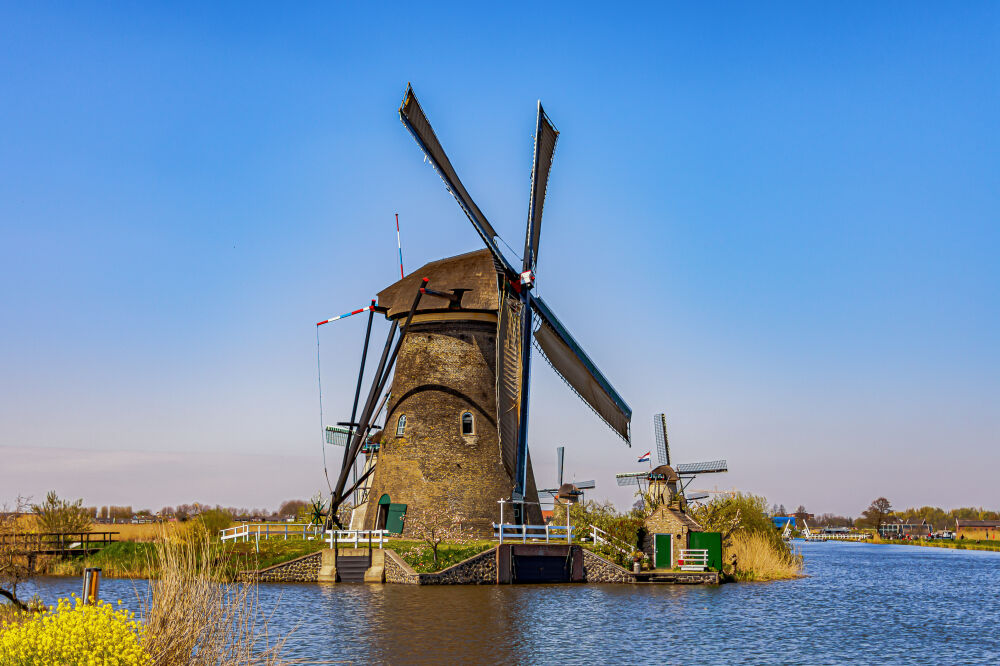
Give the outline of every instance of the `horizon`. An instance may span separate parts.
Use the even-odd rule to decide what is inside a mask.
[[[395,113],[409,80],[468,191],[509,245],[522,245],[537,99],[561,133],[548,186],[537,275],[540,293],[634,411],[629,449],[533,354],[529,446],[539,488],[555,477],[555,448],[566,446],[566,478],[598,480],[586,497],[631,506],[633,489],[616,487],[613,474],[643,469],[636,459],[653,445],[653,414],[666,412],[672,457],[681,462],[727,458],[731,472],[698,477],[690,489],[735,489],[790,507],[857,517],[874,497],[887,496],[895,507],[992,508],[993,467],[1000,449],[1000,338],[998,153],[1000,7],[973,3],[942,10],[932,6],[646,8],[640,15],[581,7],[536,17],[562,22],[539,43],[517,9],[433,9],[413,17],[349,7],[298,7],[284,12],[191,5],[89,9],[40,5],[0,7],[8,35],[2,50],[0,117],[9,129],[0,156],[0,266],[6,316],[0,331],[0,504],[51,490],[86,504],[269,506],[324,490],[315,321],[363,306],[399,274],[394,213],[399,213],[405,272],[483,246]],[[365,326],[360,315],[321,329],[324,421],[348,419]],[[474,37],[462,28],[476,18],[482,25]],[[388,324],[376,317],[375,338]]]

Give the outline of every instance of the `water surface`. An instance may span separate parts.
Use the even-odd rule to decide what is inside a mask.
[[[805,558],[808,578],[770,583],[730,584],[717,587],[629,585],[450,586],[440,587],[295,584],[264,584],[260,586],[261,607],[273,611],[272,628],[280,632],[296,627],[288,645],[288,657],[318,662],[389,663],[456,662],[501,663],[746,663],[755,664],[873,662],[908,663],[1000,663],[1000,640],[997,623],[1000,610],[1000,553],[832,542],[798,544]],[[81,588],[77,579],[41,578],[22,592],[38,591],[47,603]],[[135,610],[137,583],[125,580],[104,580],[101,598],[124,601]]]

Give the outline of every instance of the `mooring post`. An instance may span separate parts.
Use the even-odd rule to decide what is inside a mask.
[[[99,587],[101,568],[86,568],[84,572],[83,589],[83,597],[85,605],[91,605],[96,604],[99,598]]]

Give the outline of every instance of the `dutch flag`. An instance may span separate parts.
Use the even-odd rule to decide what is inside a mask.
[[[651,451],[642,455],[638,460],[638,462],[648,462],[650,459]]]

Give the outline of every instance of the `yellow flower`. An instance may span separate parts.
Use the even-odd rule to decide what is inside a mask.
[[[83,600],[73,595],[73,601],[60,598],[56,607],[38,615],[35,619],[19,625],[4,624],[0,629],[0,664],[14,666],[26,666],[30,664],[52,664],[79,665],[100,664],[118,666],[144,666],[153,662],[141,645],[145,630],[141,624],[133,620],[133,615],[124,609],[117,610],[110,604],[102,602],[88,606],[83,604]]]

